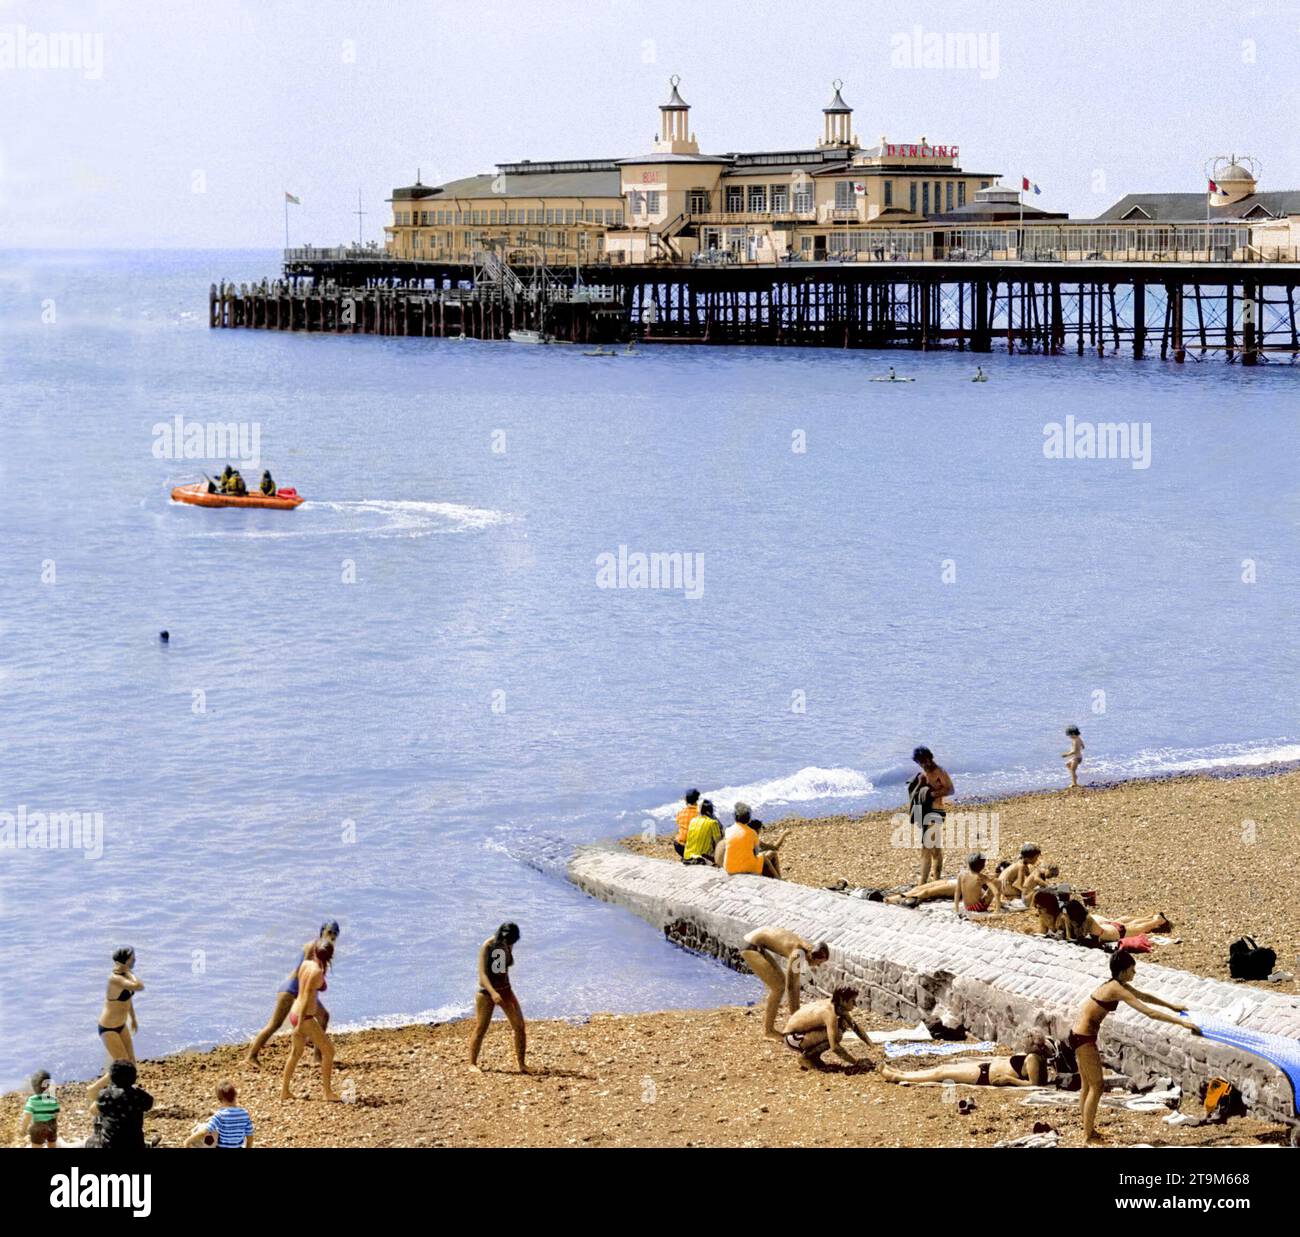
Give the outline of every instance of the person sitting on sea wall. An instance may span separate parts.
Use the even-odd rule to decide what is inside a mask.
[[[791,931],[780,927],[759,927],[745,936],[744,941],[748,948],[742,950],[740,956],[765,985],[767,992],[764,1014],[763,1035],[780,1040],[781,1036],[775,1029],[775,1022],[783,997],[787,1000],[789,1013],[793,1014],[800,1009],[800,990],[802,974],[829,960],[829,946],[824,942],[812,943]]]
[[[510,970],[513,963],[513,945],[519,941],[521,934],[517,924],[509,922],[500,925],[495,934],[484,943],[480,950],[478,961],[479,986],[475,996],[476,1024],[470,1040],[469,1063],[471,1071],[479,1071],[478,1056],[496,1007],[501,1007],[513,1031],[516,1062],[520,1074],[526,1074],[526,1023],[517,997],[513,991]]]
[[[254,1126],[250,1115],[246,1109],[235,1104],[237,1096],[235,1085],[227,1080],[217,1085],[216,1096],[221,1106],[206,1123],[201,1123],[184,1142],[184,1147],[197,1147],[205,1144],[219,1148],[252,1148],[253,1142]]]
[[[909,808],[913,823],[921,829],[921,870],[919,884],[924,884],[931,879],[939,879],[942,874],[942,860],[943,825],[946,818],[946,798],[954,793],[953,783],[946,771],[938,765],[930,749],[918,745],[911,757],[921,770],[908,784]]]
[[[1002,885],[985,874],[986,858],[978,852],[968,856],[966,869],[958,876],[954,893],[954,911],[959,915],[996,913],[1001,910]]]
[[[703,799],[699,806],[699,814],[693,818],[688,828],[683,857],[683,863],[694,865],[712,865],[715,860],[715,851],[722,838],[722,830],[714,814],[714,808],[711,800]]]
[[[753,821],[750,806],[742,802],[737,802],[734,807],[734,824],[728,829],[721,845],[722,855],[722,866],[730,874],[751,874],[780,879],[779,861],[775,847],[767,847],[759,854],[761,822]]]
[[[313,945],[319,942],[335,945],[339,936],[340,928],[338,921],[330,920],[321,925],[317,939],[303,944],[301,957],[290,976],[277,992],[276,1004],[270,1019],[252,1042],[245,1058],[246,1062],[256,1068],[259,1064],[259,1055],[266,1044],[284,1022],[299,992],[298,977],[298,968],[309,955]],[[323,1030],[328,1028],[329,1012],[317,1002],[317,1016]],[[320,1053],[317,1048],[316,1054],[318,1061]]]
[[[865,1058],[857,1059],[842,1046],[843,1031],[852,1030],[864,1045],[868,1042],[865,1034],[852,1019],[851,1012],[856,1005],[858,991],[851,987],[836,987],[831,997],[813,1002],[801,1007],[787,1019],[782,1037],[787,1047],[800,1055],[800,1068],[823,1068],[822,1055],[830,1050],[853,1069],[872,1069],[874,1064]]]
[[[143,1130],[144,1114],[153,1107],[153,1097],[137,1085],[138,1072],[134,1062],[118,1060],[113,1063],[109,1072],[109,1083],[99,1093],[97,1099],[98,1115],[95,1132],[86,1142],[86,1146],[109,1150],[143,1150],[145,1146]]]
[[[1035,1039],[1022,1045],[1024,1050],[1010,1056],[949,1062],[931,1068],[906,1071],[897,1070],[886,1063],[880,1075],[884,1080],[902,1085],[925,1083],[948,1083],[985,1086],[1033,1087],[1046,1085],[1049,1080],[1047,1045]]]
[[[685,846],[690,823],[698,813],[697,807],[700,797],[700,790],[692,788],[685,793],[684,800],[684,806],[676,813],[676,835],[673,846],[679,858],[684,856]]]
[[[32,1094],[27,1099],[19,1117],[17,1137],[20,1142],[28,1141],[32,1147],[53,1148],[57,1142],[57,1121],[61,1106],[54,1093],[49,1072],[42,1069],[32,1076],[30,1083]]]
[[[324,1098],[334,1103],[342,1098],[331,1089],[335,1050],[321,1020],[322,1010],[318,1003],[318,994],[327,988],[326,972],[332,961],[334,947],[331,942],[317,941],[311,945],[307,955],[297,970],[298,992],[289,1012],[289,1020],[292,1030],[289,1053],[282,1076],[280,1099],[291,1100],[290,1084],[295,1070],[309,1038],[318,1052]]]
[[[1096,1113],[1103,1089],[1103,1068],[1098,1043],[1102,1024],[1121,1002],[1150,1018],[1185,1028],[1195,1036],[1202,1033],[1198,1024],[1177,1015],[1186,1014],[1186,1008],[1135,988],[1131,985],[1137,971],[1134,956],[1122,949],[1111,956],[1109,966],[1111,978],[1088,996],[1079,1011],[1072,1028],[1069,1045],[1075,1055],[1081,1080],[1080,1103],[1085,1141],[1091,1143],[1104,1141],[1095,1131]]]
[[[274,497],[277,492],[277,488],[269,470],[264,470],[260,483],[259,489],[262,495],[270,497]]]

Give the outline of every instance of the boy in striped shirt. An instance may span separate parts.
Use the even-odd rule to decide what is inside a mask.
[[[216,1094],[222,1106],[205,1124],[200,1125],[184,1144],[188,1147],[195,1147],[204,1144],[221,1148],[251,1148],[253,1144],[253,1122],[247,1110],[235,1105],[236,1089],[232,1083],[226,1081],[219,1084]]]

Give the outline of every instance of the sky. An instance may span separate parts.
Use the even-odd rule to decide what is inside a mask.
[[[1054,0],[945,3],[844,0],[818,7],[779,0],[357,0],[0,0],[0,248],[272,248],[284,243],[284,191],[302,200],[290,209],[292,244],[381,238],[393,186],[491,171],[496,162],[631,155],[648,151],[671,74],[678,74],[702,151],[801,148],[816,142],[833,79],[842,79],[859,139],[958,144],[964,167],[1038,183],[1038,206],[1089,218],[1128,192],[1204,190],[1207,160],[1234,153],[1254,155],[1262,167],[1261,188],[1300,188],[1300,3]],[[973,36],[974,58],[933,53],[935,36]]]

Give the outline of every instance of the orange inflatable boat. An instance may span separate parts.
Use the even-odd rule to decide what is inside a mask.
[[[282,489],[274,496],[267,496],[255,491],[242,496],[220,493],[209,493],[205,481],[177,487],[170,492],[173,501],[204,507],[221,508],[257,508],[283,510],[291,510],[306,501],[294,490]]]

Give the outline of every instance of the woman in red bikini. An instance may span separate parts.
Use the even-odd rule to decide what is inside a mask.
[[[1087,998],[1076,1017],[1069,1042],[1078,1063],[1081,1082],[1080,1101],[1085,1141],[1094,1144],[1105,1141],[1095,1130],[1096,1112],[1102,1092],[1103,1070],[1098,1044],[1100,1029],[1107,1016],[1122,1002],[1148,1017],[1184,1028],[1196,1035],[1202,1034],[1198,1024],[1173,1014],[1186,1014],[1186,1008],[1131,987],[1137,966],[1132,955],[1121,949],[1110,957],[1111,979],[1100,986]]]
[[[319,1053],[324,1094],[327,1101],[338,1101],[341,1097],[334,1093],[331,1086],[334,1057],[333,1045],[322,1024],[318,994],[326,990],[326,971],[332,959],[334,948],[331,942],[321,940],[310,946],[307,956],[298,968],[296,974],[298,993],[289,1012],[289,1020],[292,1030],[290,1054],[286,1062],[282,1080],[281,1100],[291,1100],[290,1081],[309,1038]]]
[[[1172,932],[1173,924],[1163,913],[1152,916],[1129,915],[1108,917],[1094,916],[1084,904],[1076,899],[1070,899],[1065,906],[1065,914],[1070,923],[1071,934],[1074,939],[1091,938],[1106,943],[1116,943],[1125,938],[1156,933]]]

